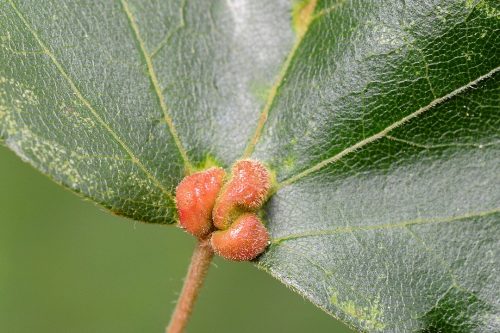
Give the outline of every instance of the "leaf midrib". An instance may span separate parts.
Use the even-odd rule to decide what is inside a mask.
[[[63,78],[64,78],[79,100],[88,108],[92,115],[130,157],[132,162],[136,164],[153,183],[171,200],[175,202],[174,197],[143,163],[136,157],[132,150],[104,120],[99,115],[90,103],[83,95],[78,88],[69,74],[67,73],[62,65],[56,57],[50,50],[45,43],[29,23],[21,12],[13,2],[12,0],[8,0],[11,6],[19,18],[38,43],[44,52],[51,60]]]
[[[250,157],[262,135],[262,132],[267,121],[269,113],[277,97],[279,90],[285,81],[286,76],[290,70],[292,62],[296,55],[298,50],[302,43],[311,25],[319,16],[312,15],[308,21],[302,32],[298,35],[292,48],[288,54],[272,87],[266,99],[266,102],[261,112],[255,131],[246,147],[242,158],[246,158]],[[309,0],[312,2],[306,6],[312,5],[311,14],[313,13],[318,0]],[[331,10],[338,7],[343,1],[331,7]]]

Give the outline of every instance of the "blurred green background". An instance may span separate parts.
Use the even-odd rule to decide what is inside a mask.
[[[0,333],[38,333],[93,333],[162,332],[172,310],[186,270],[194,243],[193,238],[174,227],[141,224],[112,215],[54,183],[22,161],[6,148],[0,145]],[[268,275],[247,263],[233,263],[217,258],[212,266],[187,332],[351,332],[345,326],[312,305]]]

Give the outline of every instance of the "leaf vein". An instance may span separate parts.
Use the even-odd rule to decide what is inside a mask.
[[[484,217],[500,213],[500,208],[496,208],[488,211],[474,212],[457,216],[429,219],[416,219],[390,224],[369,225],[340,227],[328,230],[315,230],[294,234],[272,239],[271,244],[279,244],[286,241],[291,240],[309,237],[327,236],[332,235],[355,232],[361,231],[384,230],[403,228],[415,225],[435,224],[446,223],[453,223],[465,221],[468,219],[476,217]]]
[[[131,149],[103,119],[97,112],[87,99],[83,95],[76,85],[73,80],[56,57],[47,46],[41,38],[31,26],[24,16],[19,10],[12,0],[8,0],[16,14],[33,36],[37,42],[53,63],[62,76],[67,82],[77,97],[89,110],[94,117],[130,157],[132,162],[136,164],[156,186],[160,189],[172,200],[174,200],[172,195],[159,181],[145,166],[135,155]]]
[[[443,96],[433,100],[432,102],[395,122],[381,131],[367,138],[362,140],[351,146],[343,150],[337,154],[329,158],[324,160],[309,168],[283,181],[279,185],[279,189],[291,184],[308,175],[321,169],[331,163],[333,163],[361,148],[369,144],[387,136],[388,133],[415,118],[448,100],[472,88],[476,85],[485,80],[492,77],[495,74],[500,71],[500,66],[493,69],[489,72]]]
[[[193,169],[186,152],[181,142],[178,134],[176,130],[172,119],[170,115],[160,87],[152,61],[151,57],[146,50],[145,44],[141,36],[133,14],[129,8],[127,0],[120,0],[121,3],[129,24],[132,30],[140,52],[145,61],[149,78],[153,87],[161,108],[164,115],[164,119],[167,124],[171,134],[184,162],[187,173],[191,173]]]
[[[172,36],[177,32],[185,27],[185,9],[187,2],[187,0],[182,0],[179,11],[180,23],[173,29],[169,31],[153,50],[150,54],[150,57],[153,58],[157,55],[157,53],[163,49],[169,42]]]
[[[253,152],[257,143],[261,136],[265,124],[266,124],[270,110],[274,103],[278,94],[279,90],[285,81],[285,78],[291,68],[291,64],[294,58],[297,54],[297,51],[301,45],[313,20],[313,16],[302,30],[302,32],[297,37],[295,42],[286,59],[280,71],[276,80],[271,88],[260,116],[254,133],[243,153],[243,158],[248,158]],[[309,0],[312,1],[311,5],[314,6],[311,10],[312,13],[316,4],[316,0]]]

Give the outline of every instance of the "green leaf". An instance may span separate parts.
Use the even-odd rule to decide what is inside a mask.
[[[500,245],[500,8],[495,1],[299,1],[127,1],[81,2],[0,0],[0,134],[6,145],[54,180],[121,214],[137,220],[156,223],[175,223],[174,188],[186,173],[213,162],[227,167],[240,157],[251,157],[267,162],[276,172],[280,187],[266,206],[266,218],[273,244],[256,264],[328,312],[361,331],[430,332],[499,331]]]

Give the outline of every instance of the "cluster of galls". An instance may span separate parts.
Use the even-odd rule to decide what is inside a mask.
[[[252,260],[264,251],[269,243],[269,234],[259,217],[257,213],[269,196],[272,182],[271,174],[262,163],[252,160],[241,160],[234,164],[230,177],[226,181],[226,174],[223,168],[211,168],[185,177],[178,186],[176,192],[176,201],[179,217],[180,226],[200,240],[210,238],[211,246],[217,254],[227,259],[239,261]]]

